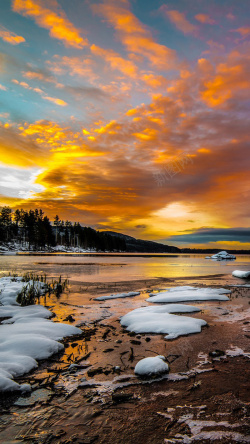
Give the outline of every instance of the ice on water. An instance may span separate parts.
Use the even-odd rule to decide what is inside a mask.
[[[220,252],[215,254],[210,257],[208,256],[204,258],[207,259],[211,259],[219,261],[222,260],[233,260],[237,257],[231,254],[226,251],[222,251]]]

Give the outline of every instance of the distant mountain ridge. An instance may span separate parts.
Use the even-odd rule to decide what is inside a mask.
[[[107,234],[110,236],[116,237],[124,240],[126,245],[126,251],[131,252],[154,253],[179,253],[182,251],[177,247],[166,245],[152,241],[148,241],[134,238],[135,237],[129,236],[124,234],[111,231],[102,231],[102,233]]]
[[[102,231],[101,233],[109,235],[125,241],[126,247],[126,252],[159,253],[175,253],[198,254],[213,254],[218,253],[222,249],[210,248],[206,248],[202,249],[198,248],[180,248],[163,244],[157,242],[138,239],[131,236],[116,232],[106,230],[108,231]],[[233,254],[250,254],[250,250],[246,250],[240,249],[241,250],[233,249],[228,249],[227,252]]]

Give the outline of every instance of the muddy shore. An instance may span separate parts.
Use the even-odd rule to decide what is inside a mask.
[[[249,306],[250,288],[227,287],[231,282],[227,275],[212,275],[214,276],[171,279],[158,279],[113,283],[88,283],[71,282],[70,292],[60,300],[53,298],[43,301],[55,314],[55,321],[71,322],[75,325],[81,325],[83,336],[65,340],[65,354],[40,363],[39,369],[19,380],[31,384],[32,392],[29,398],[9,398],[1,401],[0,440],[1,444],[14,443],[53,443],[106,443],[119,444],[192,442],[209,443],[250,442],[249,417],[249,358],[244,352],[249,352],[250,321],[245,314]],[[199,304],[202,311],[191,316],[205,319],[208,324],[201,333],[168,341],[161,335],[135,335],[124,330],[120,325],[119,316],[144,304],[149,291],[176,285],[222,286],[232,290],[229,302],[208,302]],[[160,380],[141,381],[134,376],[134,366],[141,358],[159,354],[166,356],[170,366],[170,374]],[[93,300],[96,296],[132,290],[142,292],[138,298],[98,302]]]

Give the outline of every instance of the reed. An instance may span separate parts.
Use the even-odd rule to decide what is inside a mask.
[[[30,272],[26,272],[22,277],[22,281],[28,284],[24,285],[21,291],[18,293],[16,301],[22,306],[33,305],[40,301],[40,297],[42,296],[46,297],[48,295],[55,294],[55,296],[59,298],[62,293],[68,289],[69,282],[67,278],[63,281],[61,275],[57,280],[52,279],[52,281],[48,282],[46,274],[42,275],[35,274]],[[13,280],[14,279],[19,276],[13,276]]]

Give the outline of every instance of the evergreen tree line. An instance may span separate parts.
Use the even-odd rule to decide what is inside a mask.
[[[126,251],[126,244],[124,240],[95,230],[89,227],[81,226],[79,222],[63,221],[56,215],[52,224],[48,217],[44,215],[44,212],[40,209],[26,211],[22,209],[18,209],[13,212],[10,207],[3,207],[0,213],[0,242],[2,243],[15,241],[33,250],[53,247],[57,246],[76,247],[87,249],[95,249],[99,251]]]

